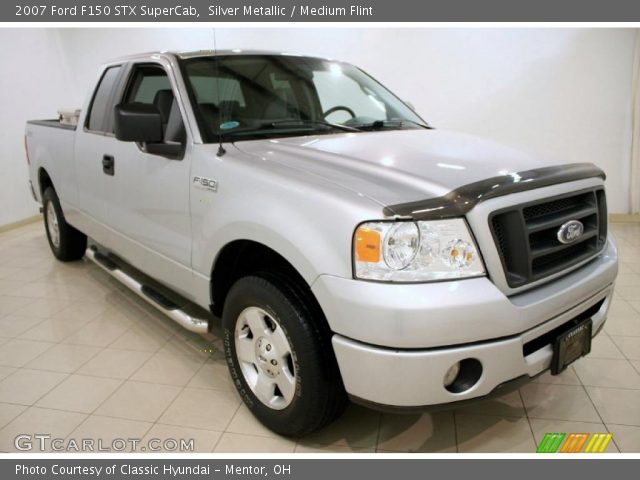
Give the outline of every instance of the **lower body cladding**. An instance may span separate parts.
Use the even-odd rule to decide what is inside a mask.
[[[552,345],[556,338],[584,319],[591,318],[593,335],[597,334],[604,324],[613,293],[613,284],[617,271],[617,257],[614,245],[609,245],[602,254],[585,266],[567,275],[563,281],[554,280],[541,288],[543,293],[553,290],[555,295],[548,297],[532,291],[509,298],[502,295],[501,307],[490,307],[491,300],[479,299],[469,292],[453,289],[459,302],[467,309],[466,321],[456,322],[458,314],[447,315],[447,310],[424,310],[422,316],[423,328],[411,332],[405,325],[412,319],[393,317],[394,306],[386,299],[389,308],[387,321],[408,336],[413,336],[410,345],[396,346],[355,340],[334,330],[333,346],[346,391],[355,401],[383,409],[415,409],[476,399],[507,390],[509,384],[517,385],[550,369],[554,354]],[[376,315],[363,306],[357,318],[353,318],[370,337],[381,331],[376,321]],[[534,311],[547,317],[515,333],[497,328],[506,321],[518,327],[526,326]],[[447,304],[446,294],[438,290],[434,296],[427,291],[430,287],[441,288],[444,283],[416,287],[426,289],[424,293],[435,304]],[[450,340],[456,330],[463,341],[437,345],[439,334]],[[417,347],[415,338],[424,336],[430,329],[433,335],[426,347]],[[491,325],[495,314],[501,315],[492,337],[487,339],[487,324]],[[415,298],[410,294],[397,299],[398,304],[406,304],[407,298]],[[450,332],[442,331],[443,320],[449,324]],[[467,341],[474,329],[477,335],[476,340]],[[351,302],[357,302],[357,296],[350,295]],[[410,316],[420,313],[412,309]],[[558,296],[566,301],[558,302]],[[315,288],[316,294],[323,289]],[[470,327],[475,321],[477,328]]]

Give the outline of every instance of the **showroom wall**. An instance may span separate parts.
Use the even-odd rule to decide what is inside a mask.
[[[0,63],[1,67],[0,84],[0,203],[0,226],[27,218],[38,213],[37,208],[27,188],[28,175],[24,149],[24,124],[27,119],[36,118],[49,118],[54,117],[58,107],[75,104],[75,98],[70,87],[70,73],[67,69],[67,63],[63,58],[58,31],[46,29],[0,29]]]
[[[404,98],[410,100],[427,121],[438,127],[474,133],[567,161],[596,163],[607,171],[610,209],[617,213],[628,213],[631,139],[632,71],[636,30],[629,29],[407,29],[220,28],[216,30],[218,48],[256,48],[321,55],[353,62],[364,68]],[[32,58],[22,41],[11,41],[17,50],[0,54],[13,56],[20,66],[34,68],[34,60],[46,57],[47,85],[42,85],[35,96],[27,95],[12,100],[15,105],[27,104],[37,116],[51,116],[58,106],[80,105],[94,81],[97,67],[103,60],[124,54],[156,50],[210,49],[213,45],[212,29],[150,29],[68,29],[60,31],[59,39],[49,31],[21,31],[22,36],[35,36],[26,44],[41,46]],[[3,199],[11,199],[11,205],[23,205],[25,196],[21,189],[27,175],[23,165],[16,171],[12,197],[2,194]],[[21,118],[8,140],[22,142]],[[3,211],[0,225],[24,213]],[[25,85],[25,92],[33,91],[20,79],[3,80]],[[24,74],[26,82],[37,81]]]

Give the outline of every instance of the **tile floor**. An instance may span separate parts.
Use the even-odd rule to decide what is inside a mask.
[[[543,376],[518,391],[498,399],[453,410],[421,415],[388,415],[353,406],[335,424],[301,441],[274,436],[254,420],[233,390],[215,332],[208,339],[186,332],[91,264],[82,261],[67,265],[55,261],[50,253],[40,222],[0,234],[0,451],[13,451],[15,435],[29,433],[49,433],[54,437],[70,439],[94,438],[109,444],[115,438],[143,438],[142,445],[149,439],[194,439],[195,451],[214,452],[532,452],[546,431],[584,432],[612,432],[614,440],[607,449],[611,452],[640,452],[640,224],[613,224],[622,260],[615,298],[604,332],[595,339],[591,356],[580,360],[559,377]]]

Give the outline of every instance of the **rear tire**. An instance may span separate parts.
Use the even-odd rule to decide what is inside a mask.
[[[328,330],[302,290],[286,279],[267,274],[240,278],[231,288],[224,304],[223,319],[225,355],[233,381],[244,402],[257,419],[274,432],[287,436],[301,436],[319,429],[331,422],[343,412],[348,403],[331,344]]]
[[[55,191],[52,187],[47,187],[43,194],[43,201],[44,223],[48,241],[53,254],[59,260],[65,262],[77,260],[83,257],[87,246],[87,237],[82,233],[67,223],[61,208],[59,200]]]

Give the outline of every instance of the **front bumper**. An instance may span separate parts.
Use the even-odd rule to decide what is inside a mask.
[[[523,376],[533,377],[548,369],[551,363],[552,349],[550,343],[526,355],[522,347],[592,308],[598,309],[592,316],[594,333],[598,332],[604,323],[613,292],[613,284],[617,271],[617,253],[614,245],[610,240],[603,252],[583,267],[537,288],[507,298],[486,278],[416,285],[391,285],[321,276],[312,287],[335,334],[332,342],[346,391],[352,396],[367,402],[397,407],[415,407],[455,402],[488,395],[502,384]],[[482,366],[482,375],[472,387],[460,393],[451,393],[443,385],[444,374],[456,362],[469,358],[478,360]]]

